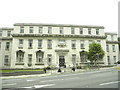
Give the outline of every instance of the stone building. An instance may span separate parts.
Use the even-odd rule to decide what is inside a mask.
[[[115,63],[118,59],[118,39],[117,34],[113,33],[105,33],[104,31],[104,27],[102,26],[82,25],[78,25],[60,24],[50,24],[30,23],[15,23],[13,28],[0,28],[0,34],[1,38],[0,47],[2,53],[1,54],[1,59],[2,63],[1,68],[41,68],[49,66],[52,67],[61,67],[66,65],[66,67],[80,65],[86,63],[87,63],[88,60],[82,54],[83,51],[88,51],[89,47],[89,43],[90,44],[94,41],[101,44],[102,47],[105,52],[105,55],[102,61],[98,62],[102,65],[114,65]],[[5,49],[9,47],[9,52]]]

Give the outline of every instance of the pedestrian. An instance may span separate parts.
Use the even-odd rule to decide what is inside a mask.
[[[44,72],[46,73],[46,68],[44,68]]]
[[[58,72],[61,72],[61,69],[59,67]]]

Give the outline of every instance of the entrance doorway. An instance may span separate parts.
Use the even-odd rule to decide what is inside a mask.
[[[60,67],[64,67],[65,65],[65,60],[64,56],[59,56],[59,65]]]

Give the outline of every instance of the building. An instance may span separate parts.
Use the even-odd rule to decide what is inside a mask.
[[[104,27],[102,26],[77,25],[59,24],[49,24],[29,23],[15,23],[13,28],[0,28],[0,36],[2,36],[0,44],[1,51],[2,53],[1,57],[2,63],[1,68],[41,68],[49,66],[52,67],[59,67],[67,65],[66,66],[66,67],[80,65],[87,63],[87,59],[82,54],[83,51],[88,51],[89,47],[89,43],[90,44],[94,41],[101,44],[102,47],[105,52],[105,55],[102,61],[98,62],[102,65],[115,65],[115,63],[118,59],[118,39],[117,34],[113,33],[105,33],[104,31]],[[6,37],[5,33],[6,34],[8,35]],[[7,50],[8,48],[9,46],[9,50]]]

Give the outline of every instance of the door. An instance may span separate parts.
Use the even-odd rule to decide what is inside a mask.
[[[65,60],[64,56],[59,56],[59,65],[60,67],[64,67],[65,65]]]

